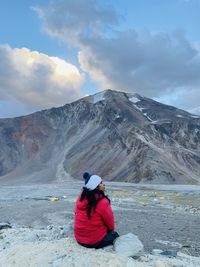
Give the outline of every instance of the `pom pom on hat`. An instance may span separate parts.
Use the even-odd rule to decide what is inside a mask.
[[[88,172],[84,172],[86,173],[83,173],[83,178],[85,179],[85,183],[86,185],[89,180],[91,176]]]

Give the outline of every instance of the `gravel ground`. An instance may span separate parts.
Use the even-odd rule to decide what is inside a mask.
[[[111,183],[108,186],[108,193],[111,198],[116,222],[116,230],[121,234],[125,234],[129,232],[136,234],[143,243],[146,252],[150,252],[154,249],[181,251],[190,255],[196,256],[200,257],[200,245],[199,241],[200,231],[200,214],[199,210],[200,192],[194,190],[190,191],[185,188],[180,192],[176,190],[158,190],[148,188],[128,187],[121,184],[113,187]],[[0,223],[4,223],[9,222],[14,228],[21,227],[45,228],[50,225],[62,226],[69,225],[73,226],[73,211],[75,199],[80,191],[81,183],[73,183],[69,185],[64,184],[43,185],[11,186],[2,186],[0,189]],[[73,236],[73,229],[71,226],[66,234],[69,236]]]
[[[116,223],[117,228],[122,235],[128,232],[136,234],[143,243],[145,248],[145,251],[150,252],[154,249],[170,250],[181,251],[189,254],[195,256],[200,256],[200,245],[199,241],[200,231],[200,218],[194,215],[188,214],[173,213],[172,210],[161,207],[151,207],[139,209],[136,205],[131,210],[126,212],[122,211],[115,211]]]

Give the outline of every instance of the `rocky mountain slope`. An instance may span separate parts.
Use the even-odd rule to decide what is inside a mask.
[[[132,182],[194,184],[200,183],[200,117],[174,107],[162,104],[137,94],[130,94],[111,90],[107,90],[95,95],[86,97],[70,104],[34,113],[30,115],[11,119],[0,119],[0,183],[12,182],[19,183],[60,181],[72,178],[80,179],[83,172],[88,171],[103,176],[105,180],[125,181]]]

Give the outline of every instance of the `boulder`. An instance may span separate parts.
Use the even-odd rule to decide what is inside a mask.
[[[12,226],[8,223],[0,223],[0,230],[7,229],[8,228],[12,228]]]
[[[153,249],[152,251],[152,255],[154,255],[159,256],[161,252],[162,254],[163,250],[159,249]]]
[[[138,238],[137,236],[131,233],[127,233],[129,234],[123,235],[121,236],[116,239],[114,243],[114,248],[117,253],[128,257],[141,256],[139,255],[143,254],[143,249],[144,247],[142,243]]]

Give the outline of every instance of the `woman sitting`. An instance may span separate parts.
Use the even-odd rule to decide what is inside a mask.
[[[83,177],[85,180],[85,185],[83,189],[76,202],[75,210],[74,233],[76,239],[79,244],[85,247],[90,248],[101,248],[113,244],[113,241],[119,236],[117,232],[114,231],[114,217],[112,209],[110,204],[110,200],[104,193],[105,189],[105,185],[102,180],[102,178],[96,175],[91,175],[88,173],[84,173]]]

